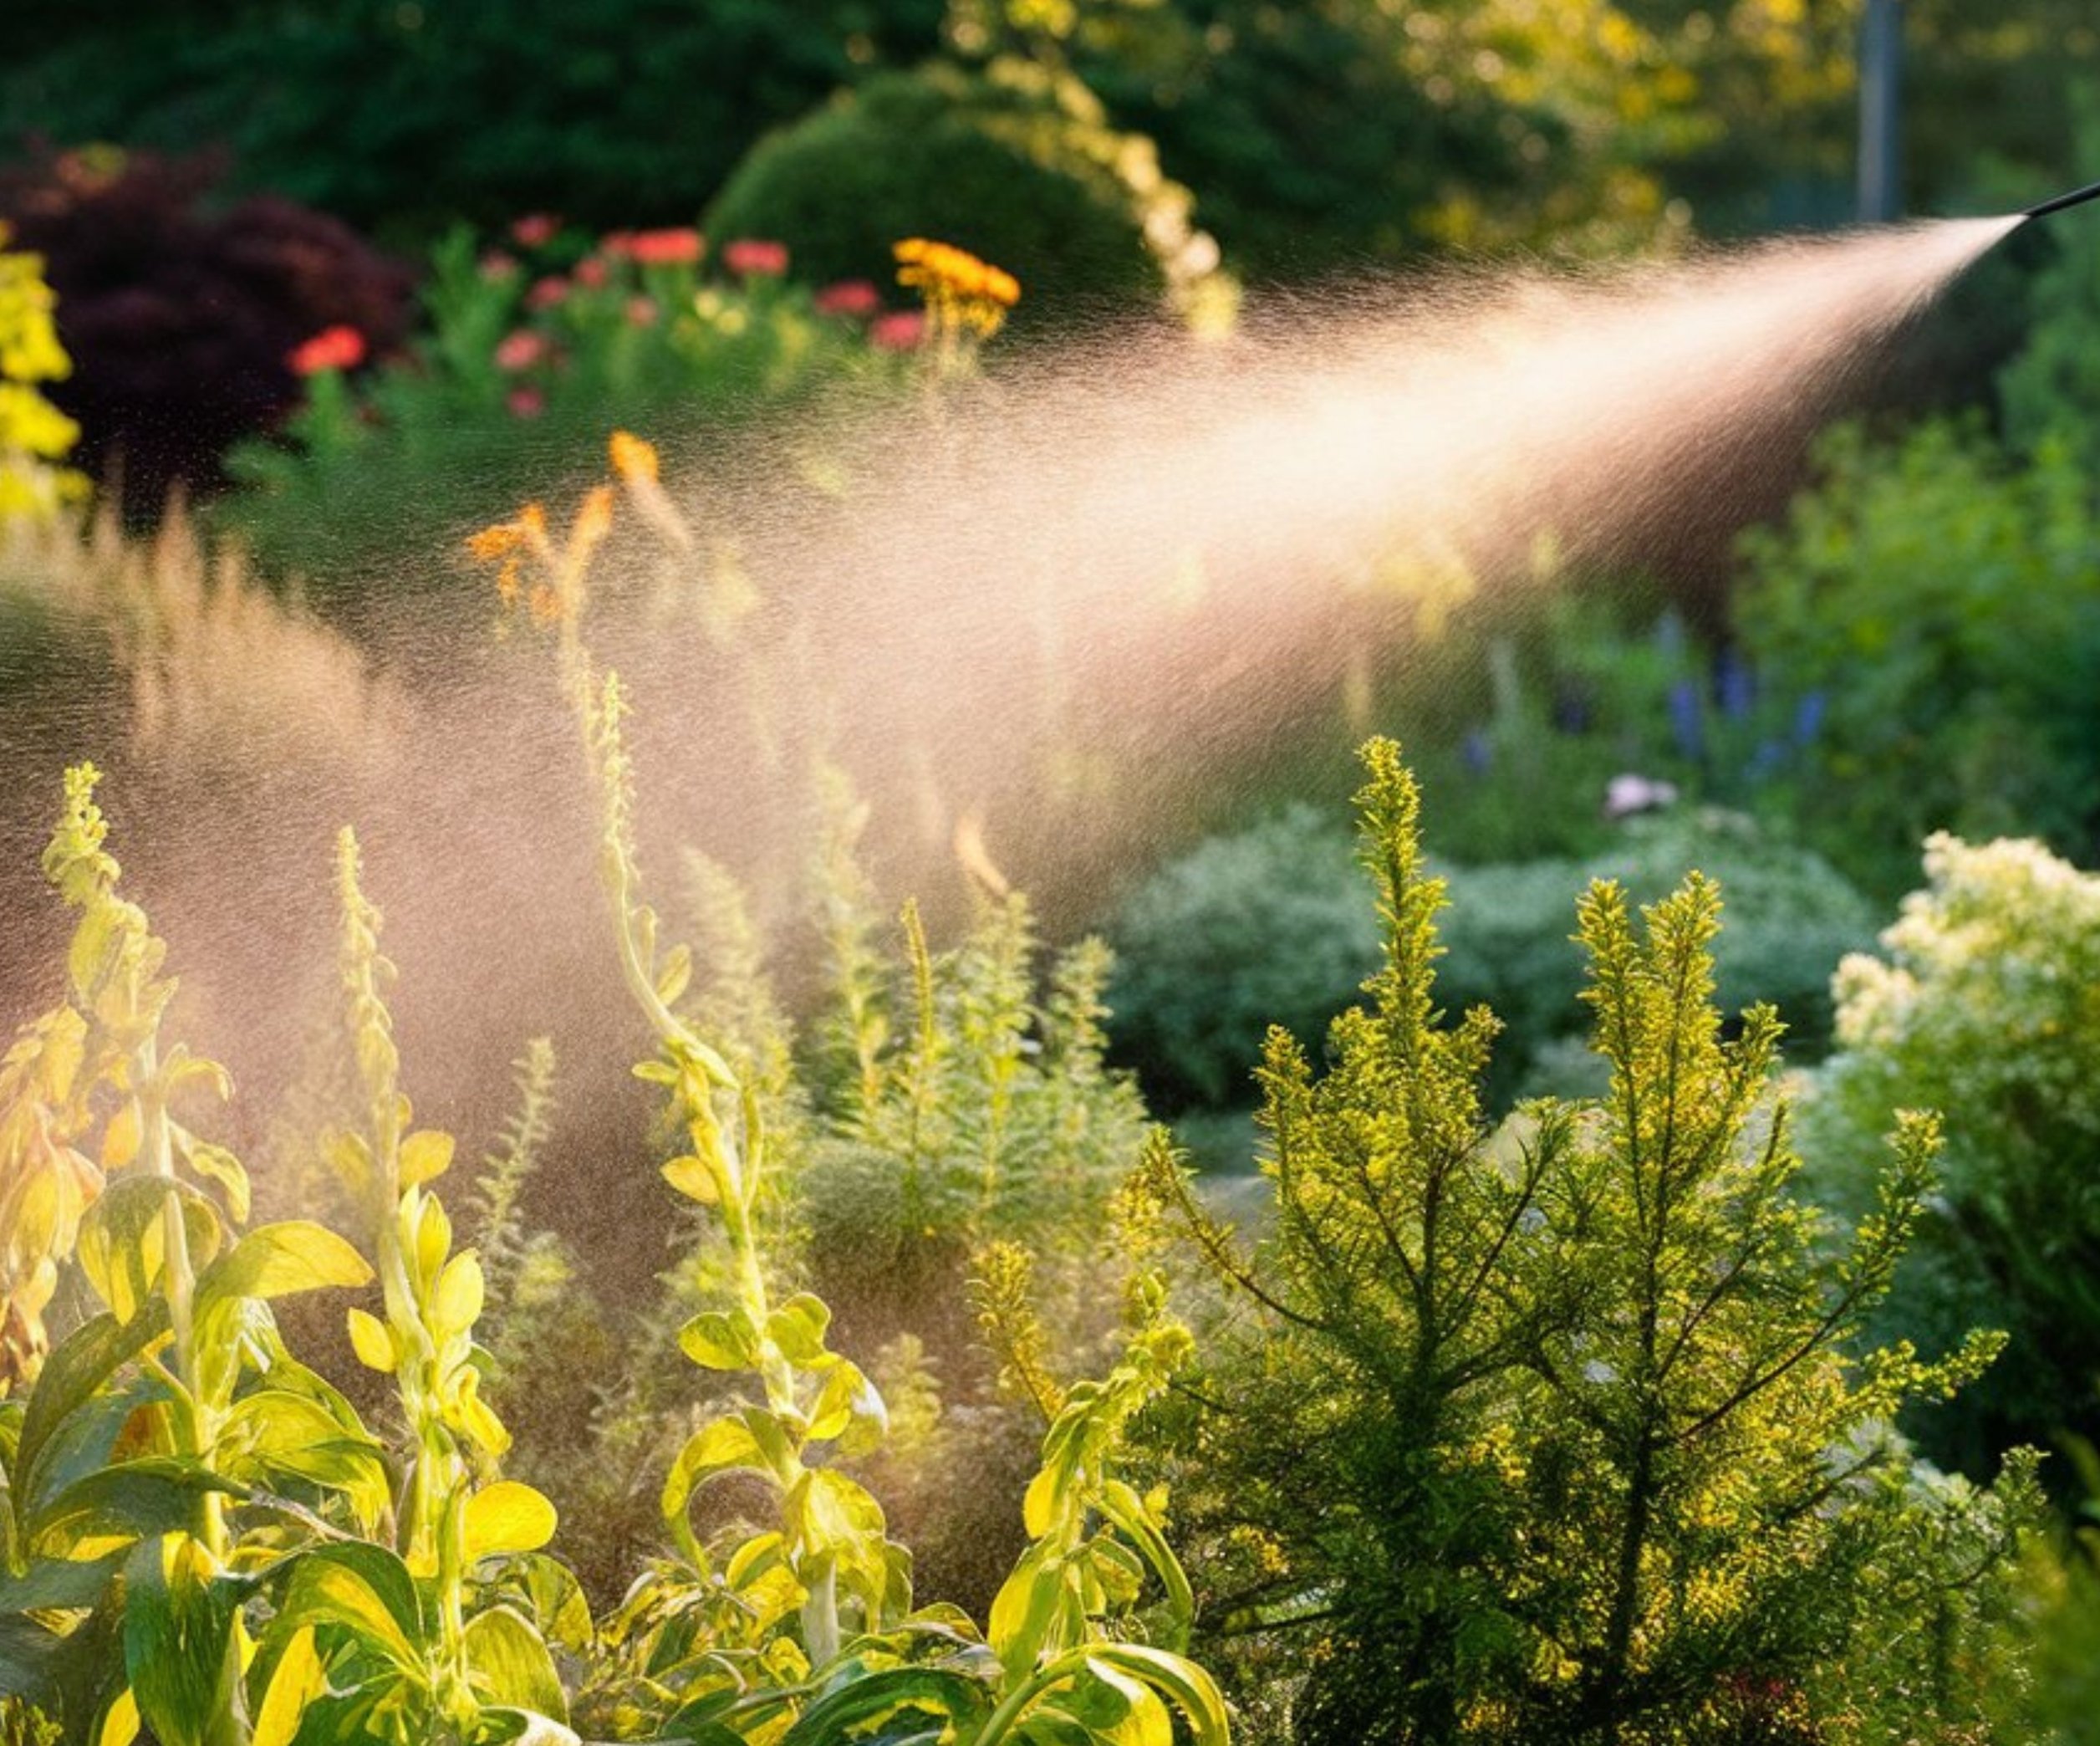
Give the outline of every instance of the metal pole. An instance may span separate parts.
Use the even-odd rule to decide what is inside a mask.
[[[1901,150],[1901,69],[1903,39],[1903,0],[1867,0],[1861,27],[1859,56],[1860,99],[1858,201],[1860,222],[1883,224],[1900,217],[1903,210]]]

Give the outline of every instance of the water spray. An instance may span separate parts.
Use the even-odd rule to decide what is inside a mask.
[[[2100,181],[2063,194],[2026,209],[2021,216],[2024,220],[2045,217],[2100,198]]]

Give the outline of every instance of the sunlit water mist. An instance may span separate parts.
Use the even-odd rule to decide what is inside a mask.
[[[773,918],[788,919],[818,755],[844,765],[876,810],[890,891],[956,891],[948,846],[966,819],[991,859],[1025,885],[1063,890],[1067,915],[1172,821],[1181,800],[1316,719],[1369,727],[1376,683],[1405,683],[1406,644],[1424,601],[1643,557],[1659,544],[1732,527],[1797,468],[1802,445],[1895,331],[2016,220],[1927,225],[1583,277],[1455,275],[1276,305],[1221,347],[1127,334],[1022,362],[924,405],[854,411],[666,465],[698,537],[687,556],[626,533],[602,564],[587,636],[633,687],[649,866],[667,917],[678,921],[678,845],[694,844],[752,876]],[[592,1159],[645,1131],[640,1100],[617,1070],[643,1040],[623,1009],[595,889],[589,787],[544,650],[521,629],[495,639],[487,589],[463,580],[441,595],[375,578],[356,645],[196,571],[191,590],[69,583],[59,613],[110,624],[116,656],[56,636],[32,704],[0,702],[0,754],[9,773],[0,893],[24,966],[63,932],[32,871],[64,758],[91,753],[118,767],[107,795],[123,855],[189,983],[191,1029],[267,1087],[293,1073],[329,991],[333,939],[326,844],[337,822],[358,823],[396,960],[408,1081],[432,1118],[484,1134],[502,1114],[506,1062],[527,1035],[553,1034],[565,1064],[563,1222],[634,1257],[621,1197],[603,1193]]]

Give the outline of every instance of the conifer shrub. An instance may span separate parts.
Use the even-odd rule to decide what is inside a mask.
[[[942,64],[873,76],[798,123],[763,137],[726,183],[704,218],[711,233],[779,237],[815,281],[889,277],[891,245],[899,237],[930,235],[955,242],[1015,273],[1029,294],[1017,318],[1083,319],[1111,304],[1139,308],[1190,298],[1216,267],[1216,248],[1190,227],[1190,195],[1161,174],[1149,141],[1113,129],[1097,100],[1075,79],[1024,62],[1001,61],[975,72]]]
[[[1533,1103],[1498,1133],[1481,1096],[1496,1025],[1484,1008],[1446,1021],[1434,974],[1444,890],[1420,859],[1415,788],[1390,743],[1373,743],[1362,805],[1363,859],[1378,894],[1383,963],[1328,1035],[1323,1068],[1286,1031],[1271,1032],[1262,1070],[1264,1164],[1275,1204],[1253,1248],[1207,1213],[1180,1174],[1155,1158],[1150,1179],[1237,1305],[1195,1379],[1176,1445],[1205,1477],[1183,1505],[1221,1595],[1211,1616],[1290,1672],[1292,1737],[1301,1742],[1642,1742],[1972,1738],[1987,1695],[1966,1673],[2006,1587],[2009,1550],[2032,1510],[2031,1461],[2016,1460],[1990,1496],[1921,1484],[1891,1416],[1970,1381],[2001,1342],[1971,1334],[1944,1356],[1853,1343],[1892,1279],[1932,1192],[1938,1125],[1925,1114],[1899,1117],[1854,1240],[1834,1250],[1789,1187],[1799,1169],[1787,1109],[1771,1095],[1779,1023],[1769,1005],[1752,1008],[1730,1039],[1711,1001],[1720,894],[1698,873],[1636,918],[1619,886],[1593,884],[1577,911],[1592,973],[1584,994],[1611,1084],[1595,1101]],[[1907,1636],[1880,1621],[1924,1616],[1939,1629]]]

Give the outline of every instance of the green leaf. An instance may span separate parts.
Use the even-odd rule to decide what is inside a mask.
[[[987,1639],[1010,1677],[1020,1678],[1032,1671],[1047,1644],[1059,1646],[1084,1626],[1083,1616],[1069,1584],[1067,1566],[1039,1542],[1023,1553],[994,1600],[987,1622]]]
[[[798,1293],[771,1313],[767,1320],[766,1335],[790,1362],[806,1367],[828,1357],[824,1342],[831,1310],[821,1299],[808,1293]]]
[[[294,1220],[267,1224],[248,1233],[199,1277],[196,1297],[200,1317],[216,1302],[237,1298],[270,1299],[316,1289],[361,1287],[373,1278],[372,1269],[352,1244],[334,1233],[311,1221]]]
[[[986,1682],[969,1676],[935,1668],[904,1667],[859,1674],[810,1705],[779,1742],[779,1746],[831,1746],[833,1742],[865,1737],[871,1727],[916,1711],[940,1720],[953,1733],[935,1737],[969,1739],[988,1716],[993,1705]],[[886,1740],[893,1737],[887,1729],[879,1737]]]
[[[566,1698],[549,1652],[532,1625],[512,1608],[499,1606],[477,1615],[465,1627],[467,1657],[476,1691],[487,1702],[535,1713],[566,1725],[568,1713]]]
[[[258,1389],[241,1397],[223,1422],[213,1453],[216,1468],[231,1479],[273,1482],[288,1476],[344,1492],[364,1503],[376,1487],[383,1507],[387,1481],[378,1445],[360,1438],[317,1400],[283,1389]]]
[[[706,1311],[696,1315],[680,1330],[679,1341],[682,1350],[697,1366],[721,1371],[738,1371],[756,1368],[758,1360],[758,1347],[749,1315],[741,1310],[731,1312]]]
[[[315,1626],[306,1622],[295,1630],[278,1659],[255,1713],[255,1723],[249,1746],[292,1746],[308,1705],[327,1690],[327,1677],[315,1642]]]
[[[857,1547],[870,1537],[879,1541],[886,1527],[879,1504],[864,1488],[833,1468],[817,1468],[807,1473],[788,1496],[783,1513],[786,1519],[798,1525],[804,1545],[813,1550]]]
[[[166,1177],[134,1175],[109,1186],[83,1217],[78,1237],[77,1259],[99,1295],[120,1320],[129,1321],[155,1293],[164,1266],[164,1207],[171,1195],[179,1198],[191,1269],[204,1267],[218,1251],[223,1228],[215,1207],[200,1193]]]
[[[46,1610],[86,1610],[99,1602],[124,1560],[125,1553],[115,1552],[87,1560],[54,1558],[36,1560],[19,1576],[0,1570],[0,1614],[19,1614]]]
[[[245,1223],[251,1210],[251,1190],[247,1172],[235,1156],[225,1147],[198,1139],[186,1130],[176,1128],[178,1146],[194,1173],[217,1184],[226,1195],[228,1209],[235,1223]]]
[[[125,1672],[142,1719],[164,1746],[202,1746],[220,1737],[218,1722],[232,1694],[222,1690],[238,1593],[237,1585],[215,1575],[207,1554],[187,1534],[171,1534],[141,1541],[134,1549],[125,1569],[124,1648]]]
[[[841,1454],[855,1455],[869,1452],[880,1445],[888,1431],[886,1407],[871,1381],[854,1365],[840,1359],[827,1372],[824,1384],[812,1409],[808,1438],[813,1442],[837,1439]]]
[[[1103,1666],[1139,1679],[1173,1703],[1187,1721],[1199,1746],[1228,1746],[1227,1709],[1221,1690],[1205,1668],[1185,1657],[1147,1644],[1094,1644],[1088,1652],[1088,1665],[1099,1673]]]
[[[61,1679],[67,1640],[28,1616],[0,1615],[0,1692],[22,1697],[48,1711],[55,1711],[61,1706]]]
[[[399,1557],[382,1546],[360,1542],[317,1547],[298,1556],[280,1616],[305,1624],[332,1623],[343,1626],[405,1672],[421,1666],[422,1621],[413,1579]]]
[[[166,1331],[166,1305],[157,1299],[127,1323],[108,1313],[99,1314],[78,1328],[48,1354],[30,1394],[12,1464],[12,1484],[18,1515],[24,1519],[37,1485],[39,1463],[50,1441],[63,1423],[89,1401],[120,1368]]]
[[[240,1496],[240,1488],[188,1458],[156,1457],[99,1468],[73,1483],[38,1509],[30,1525],[31,1549],[60,1548],[81,1537],[144,1538],[186,1529],[196,1520],[199,1498],[212,1492]]]
[[[709,1422],[690,1438],[669,1471],[661,1496],[661,1509],[666,1520],[681,1517],[694,1491],[716,1475],[733,1471],[750,1471],[776,1478],[754,1436],[742,1417],[728,1417]]]

